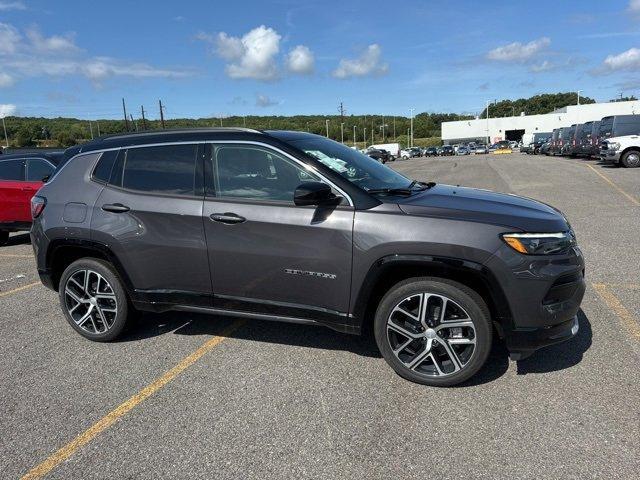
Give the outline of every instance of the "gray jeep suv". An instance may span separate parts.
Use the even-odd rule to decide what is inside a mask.
[[[578,330],[577,313],[585,290],[583,258],[570,225],[559,211],[540,202],[507,194],[411,180],[351,148],[319,136],[298,132],[222,128],[155,132],[104,137],[68,150],[58,169],[32,200],[33,225],[31,234],[40,276],[45,285],[58,291],[63,313],[76,332],[93,341],[111,341],[120,335],[134,312],[178,310],[322,325],[353,335],[371,329],[383,357],[399,375],[416,382],[440,387],[460,383],[475,374],[486,361],[495,333],[504,340],[513,360],[524,358],[540,347],[570,339]]]

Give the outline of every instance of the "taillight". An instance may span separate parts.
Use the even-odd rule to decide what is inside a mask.
[[[46,198],[39,196],[35,196],[31,198],[31,214],[33,219],[38,218],[43,211],[46,205]]]

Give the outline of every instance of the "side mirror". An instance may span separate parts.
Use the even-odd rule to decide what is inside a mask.
[[[311,182],[305,182],[299,185],[294,192],[294,202],[296,206],[307,206],[336,205],[341,202],[342,197],[333,194],[330,186],[321,182],[313,181]]]

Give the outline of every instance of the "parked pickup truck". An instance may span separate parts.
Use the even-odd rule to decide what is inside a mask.
[[[629,168],[640,167],[640,135],[625,135],[627,136],[612,137],[605,140],[600,143],[600,157],[603,162],[612,163]]]

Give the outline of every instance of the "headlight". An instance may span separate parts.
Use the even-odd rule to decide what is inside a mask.
[[[512,248],[522,254],[535,255],[549,255],[561,253],[565,251],[569,248],[576,245],[576,238],[572,231],[567,232],[553,233],[508,233],[502,235],[502,239]]]
[[[621,146],[620,143],[614,142],[608,142],[608,149],[616,151],[620,149]]]

